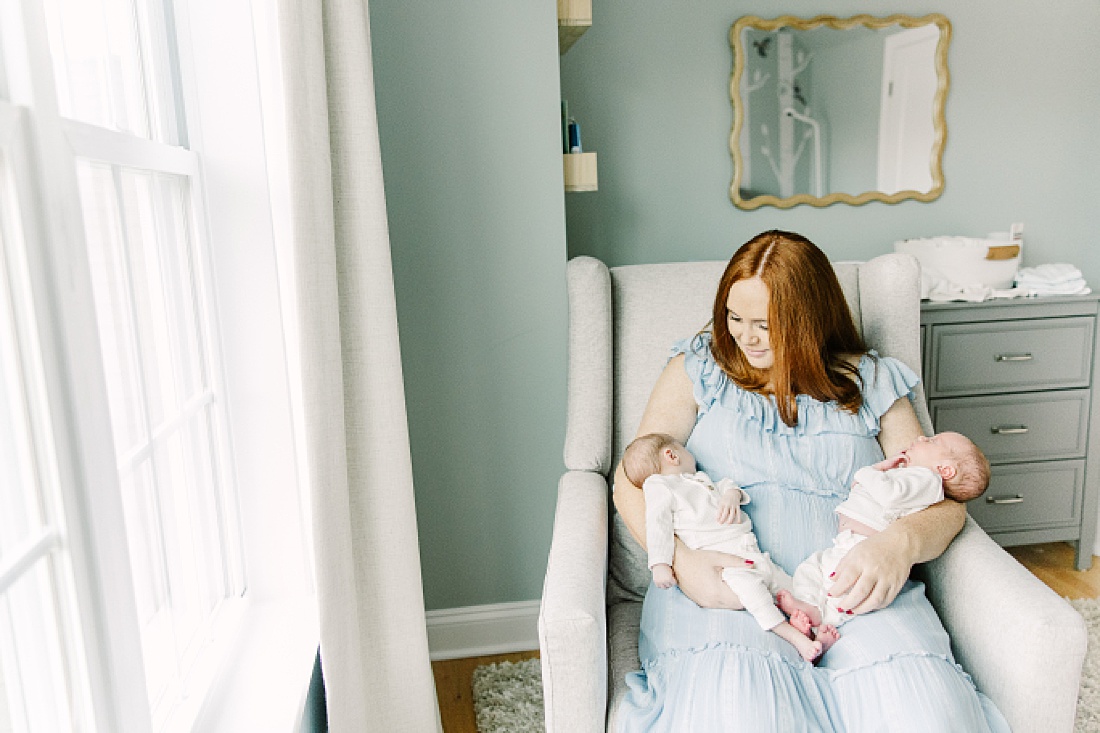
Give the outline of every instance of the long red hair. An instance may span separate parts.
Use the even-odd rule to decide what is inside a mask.
[[[718,364],[735,383],[744,389],[760,392],[770,383],[781,419],[790,427],[798,421],[796,395],[805,394],[824,402],[835,401],[843,408],[854,413],[862,404],[858,367],[850,363],[846,357],[864,354],[867,349],[855,326],[849,307],[831,264],[824,253],[805,237],[793,233],[774,230],[759,234],[745,244],[733,255],[722,276],[713,306],[713,335],[711,348]],[[774,356],[773,366],[767,370],[757,369],[750,365],[730,333],[727,318],[727,301],[733,283],[758,276],[769,289],[768,328],[770,347]]]

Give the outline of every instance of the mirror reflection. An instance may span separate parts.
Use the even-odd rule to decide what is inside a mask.
[[[748,16],[735,22],[730,37],[734,52],[734,71],[731,83],[734,123],[730,144],[735,170],[730,194],[735,205],[749,210],[768,204],[785,208],[801,203],[823,206],[838,202],[861,204],[874,199],[891,203],[905,199],[932,200],[943,191],[942,155],[945,138],[944,106],[948,83],[946,60],[951,25],[939,14],[916,18],[906,16],[837,18],[823,15],[809,20],[785,16],[772,20]]]

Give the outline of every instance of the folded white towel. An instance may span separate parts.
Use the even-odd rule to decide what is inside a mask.
[[[1036,284],[1029,282],[1017,282],[1017,288],[1028,291],[1031,294],[1039,296],[1046,295],[1080,295],[1087,294],[1092,291],[1087,285],[1086,280],[1079,279],[1063,283],[1055,284]]]
[[[1057,285],[1083,279],[1081,271],[1073,265],[1062,263],[1055,264],[1043,264],[1038,266],[1021,268],[1016,275],[1016,283]]]
[[[997,289],[977,284],[960,285],[939,277],[930,274],[926,271],[922,271],[921,294],[922,299],[937,302],[964,301],[969,302],[982,302],[989,299],[1024,297],[1031,295],[1031,291],[1021,288]]]

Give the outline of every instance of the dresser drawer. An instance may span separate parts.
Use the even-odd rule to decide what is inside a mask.
[[[985,494],[967,505],[968,513],[988,532],[1038,529],[1078,522],[1085,463],[1081,460],[1046,463],[1022,464],[993,467],[990,485]]]
[[[937,432],[952,431],[961,433],[973,440],[991,462],[1006,461],[1020,462],[1047,459],[1080,458],[1085,456],[1090,398],[1090,390],[1073,390],[1064,392],[1037,393],[944,399],[932,401],[931,414]]]
[[[988,393],[1088,386],[1091,367],[1093,319],[1088,316],[999,322],[937,325],[932,332],[931,398]]]

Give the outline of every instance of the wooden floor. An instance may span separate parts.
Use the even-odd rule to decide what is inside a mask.
[[[480,665],[505,661],[515,662],[539,656],[538,650],[532,651],[490,656],[437,661],[432,664],[444,733],[478,733],[476,723],[471,682],[474,669]]]
[[[444,733],[477,733],[472,697],[471,680],[474,669],[479,665],[503,661],[517,661],[539,656],[537,651],[510,654],[432,662]],[[1092,568],[1086,572],[1073,569],[1074,549],[1067,542],[1008,548],[1009,553],[1061,596],[1072,598],[1100,598],[1100,558],[1095,558]]]
[[[1085,571],[1074,570],[1074,548],[1068,543],[1063,542],[1007,548],[1007,551],[1041,580],[1061,596],[1074,599],[1100,597],[1100,557],[1094,557],[1092,567]]]

